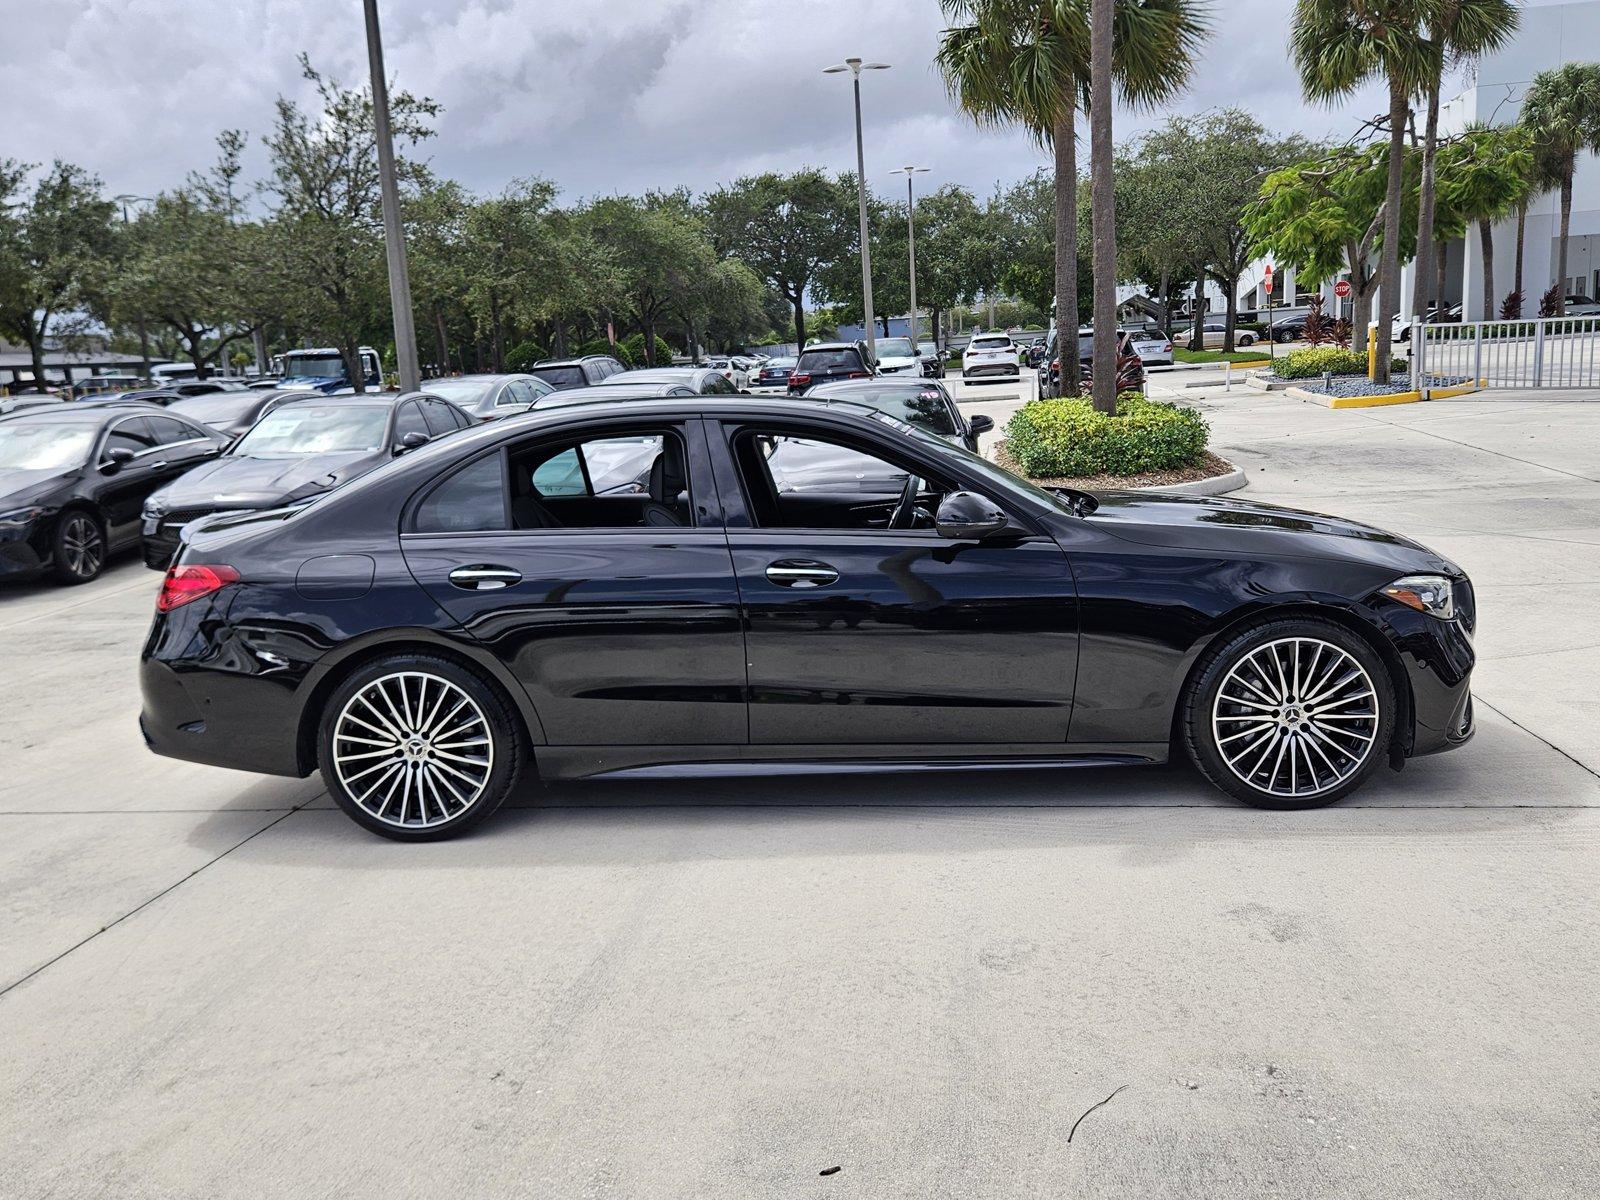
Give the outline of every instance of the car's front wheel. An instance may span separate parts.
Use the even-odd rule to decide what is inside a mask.
[[[89,512],[74,509],[67,512],[58,521],[52,542],[52,568],[57,579],[68,584],[86,583],[97,577],[103,568],[108,549],[104,530],[97,518]]]
[[[1300,810],[1332,803],[1354,791],[1386,758],[1395,720],[1393,686],[1384,663],[1365,640],[1334,622],[1315,619],[1287,619],[1263,623],[1238,634],[1210,653],[1185,697],[1181,721],[1187,749],[1199,770],[1220,789],[1254,807]]]
[[[518,717],[497,689],[473,672],[450,660],[427,655],[396,655],[363,666],[342,683],[326,705],[319,730],[319,758],[326,786],[339,806],[365,829],[399,841],[425,841],[451,837],[470,829],[498,809],[514,787],[522,762],[522,742],[518,734]]]

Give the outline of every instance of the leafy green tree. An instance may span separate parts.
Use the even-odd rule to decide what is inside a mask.
[[[1437,155],[1438,203],[1441,213],[1448,213],[1455,225],[1478,224],[1483,268],[1483,318],[1490,319],[1497,310],[1493,265],[1493,223],[1524,205],[1533,187],[1534,155],[1527,132],[1516,126],[1491,128],[1478,124],[1441,147]]]
[[[710,233],[716,250],[725,257],[737,256],[787,300],[793,312],[797,344],[804,346],[806,339],[806,293],[823,268],[845,257],[855,238],[855,195],[847,194],[839,182],[818,170],[808,169],[785,175],[770,173],[744,178],[710,193],[705,200]]]
[[[28,347],[35,381],[42,384],[45,377],[44,356],[47,338],[59,334],[72,317],[97,302],[109,275],[117,241],[111,225],[115,205],[103,196],[99,179],[78,167],[58,161],[29,189],[26,184],[32,168],[13,159],[0,160],[0,329]]]
[[[338,346],[356,391],[363,388],[358,352],[363,339],[382,327],[387,298],[373,106],[369,89],[348,89],[319,73],[303,55],[302,74],[315,87],[320,111],[308,112],[290,98],[278,98],[273,132],[264,139],[271,171],[265,186],[278,205],[271,227],[273,255],[294,325]],[[403,151],[432,135],[431,120],[440,109],[433,101],[402,91],[390,93],[391,126],[397,151],[397,171],[407,192],[413,194],[429,182],[426,169],[404,157]]]
[[[1412,313],[1428,312],[1437,298],[1426,294],[1433,284],[1434,224],[1440,95],[1444,72],[1451,65],[1483,54],[1503,44],[1520,23],[1520,10],[1513,0],[1433,0],[1426,15],[1425,64],[1423,91],[1426,103],[1418,210],[1417,257],[1414,279]],[[1485,308],[1485,318],[1493,310]]]
[[[974,249],[985,244],[989,237],[983,214],[972,193],[959,185],[947,184],[920,198],[916,204],[918,300],[929,310],[931,328],[936,345],[941,345],[942,317],[958,303],[977,294],[970,260]]]
[[[1526,92],[1519,121],[1537,139],[1541,175],[1560,190],[1560,219],[1556,279],[1563,297],[1558,315],[1564,315],[1574,175],[1578,156],[1582,152],[1600,153],[1600,63],[1570,61],[1557,68],[1537,73]]]

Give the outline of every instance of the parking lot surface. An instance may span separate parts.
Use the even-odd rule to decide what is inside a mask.
[[[589,1196],[1590,1197],[1600,1173],[1595,866],[1600,845],[1600,633],[1600,395],[1510,392],[1400,408],[1340,412],[1238,390],[1184,389],[1177,374],[1152,383],[1204,408],[1218,451],[1250,472],[1250,497],[1350,515],[1407,533],[1460,561],[1477,583],[1479,735],[1466,749],[1380,774],[1349,803],[1307,814],[1242,810],[1184,768],[590,784],[534,789],[472,838],[435,845],[395,845],[365,834],[334,808],[317,780],[268,779],[154,758],[139,743],[135,668],[158,577],[130,560],[77,590],[36,583],[0,588],[0,658],[7,682],[0,832],[0,1196]],[[964,409],[1004,415],[1020,401],[1000,385],[959,388]]]

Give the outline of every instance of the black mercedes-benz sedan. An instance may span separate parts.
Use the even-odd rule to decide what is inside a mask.
[[[150,493],[221,452],[227,440],[214,431],[150,405],[70,402],[21,409],[0,418],[0,576],[50,571],[63,583],[85,583],[100,574],[110,554],[138,543],[140,506]]]
[[[198,517],[215,513],[272,508],[294,504],[331,490],[368,471],[439,436],[468,427],[472,420],[452,403],[426,393],[325,396],[300,393],[297,400],[282,399],[220,457],[149,496],[142,508],[142,549],[146,566],[165,571],[177,547],[183,529]],[[248,401],[260,393],[242,393]]]
[[[170,411],[200,422],[232,438],[242,436],[261,418],[284,403],[303,401],[307,394],[304,390],[256,390],[241,388],[202,394],[173,401],[169,406]]]
[[[694,397],[553,406],[438,441],[299,508],[211,518],[192,527],[164,583],[141,662],[143,736],[157,753],[244,770],[302,776],[319,769],[340,806],[366,829],[403,841],[445,837],[472,827],[502,804],[526,765],[547,779],[638,773],[1161,763],[1180,745],[1212,783],[1253,806],[1302,809],[1343,798],[1379,766],[1458,745],[1472,734],[1473,590],[1459,567],[1405,538],[1346,520],[1230,499],[1038,489],[952,443],[868,407],[837,401]],[[829,470],[851,455],[874,486],[820,487],[770,469],[789,444],[826,447]],[[645,489],[598,488],[592,465],[647,462]]]

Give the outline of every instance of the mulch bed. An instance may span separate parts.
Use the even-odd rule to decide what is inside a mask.
[[[1034,478],[1030,481],[1043,487],[1062,486],[1087,491],[1169,487],[1173,485],[1217,477],[1232,472],[1235,468],[1233,464],[1206,450],[1198,464],[1177,470],[1143,473],[1130,476],[1106,475],[1063,478]],[[996,464],[1025,478],[1029,478],[1008,452],[1004,442],[996,447],[992,457]]]

